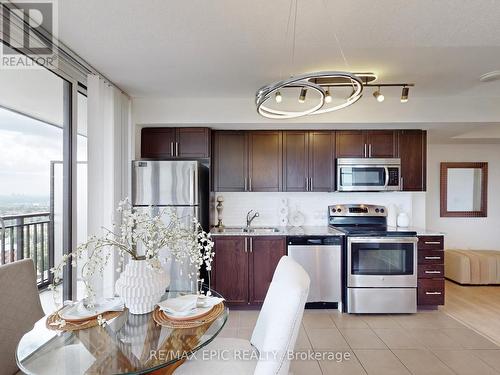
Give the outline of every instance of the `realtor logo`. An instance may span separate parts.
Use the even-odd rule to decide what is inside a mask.
[[[56,55],[55,55],[57,39],[55,37],[57,29],[57,4],[56,0],[45,0],[41,1],[33,0],[28,1],[24,0],[11,0],[13,1],[0,0],[0,27],[2,34],[1,62],[0,67],[4,69],[14,69],[37,68],[45,67],[50,68],[56,67]]]

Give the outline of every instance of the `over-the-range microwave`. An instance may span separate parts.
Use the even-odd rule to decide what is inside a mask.
[[[337,161],[337,191],[397,191],[401,190],[400,177],[401,163],[399,158],[339,158]]]

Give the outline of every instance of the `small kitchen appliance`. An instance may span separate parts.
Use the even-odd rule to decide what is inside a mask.
[[[339,158],[337,161],[337,191],[397,191],[401,190],[400,177],[401,164],[400,159],[396,158],[385,159],[381,158]]]

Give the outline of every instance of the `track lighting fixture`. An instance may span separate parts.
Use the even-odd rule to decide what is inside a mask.
[[[304,103],[305,101],[306,96],[307,92],[307,89],[306,88],[302,88],[300,92],[299,100],[298,98],[299,103]]]
[[[377,91],[374,92],[373,95],[378,102],[383,102],[385,98],[383,94],[380,91],[380,85],[377,90]]]
[[[401,99],[401,103],[405,103],[408,102],[409,87],[405,86],[402,89]]]
[[[326,103],[331,103],[332,101],[332,97],[330,91],[330,89],[329,86],[325,93],[325,99],[324,99]]]
[[[281,103],[282,101],[282,96],[280,92],[281,91],[277,91],[275,95],[275,100],[277,103]]]

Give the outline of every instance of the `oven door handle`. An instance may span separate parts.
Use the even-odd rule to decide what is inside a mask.
[[[389,183],[389,171],[388,167],[384,167],[385,173],[385,182],[384,187],[387,187]]]
[[[419,242],[417,237],[410,236],[412,237],[348,237],[348,243],[415,243]]]

